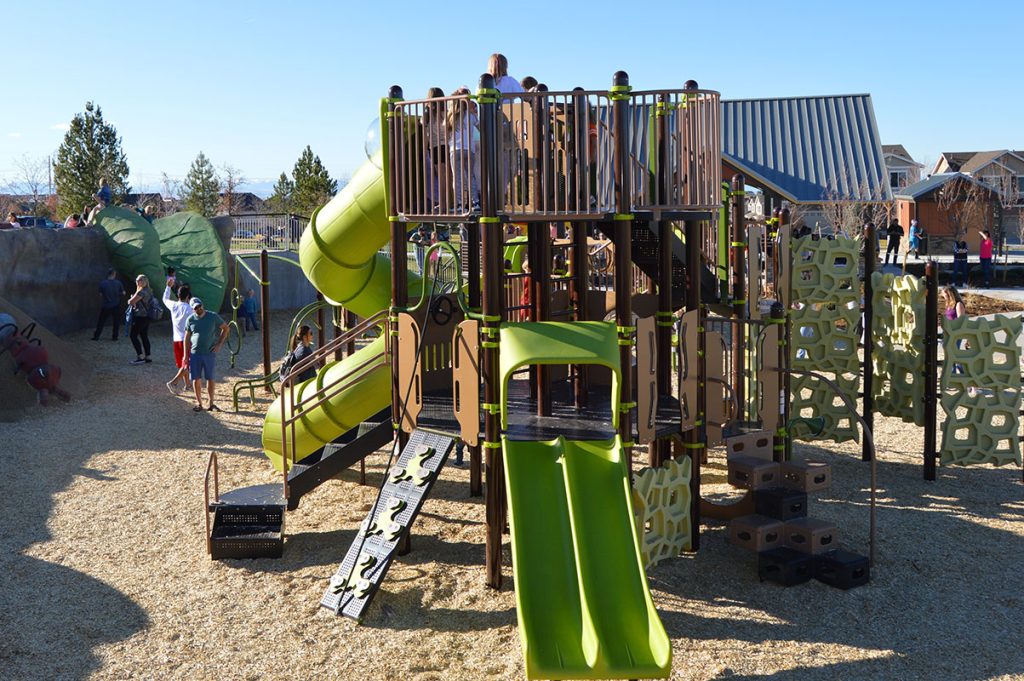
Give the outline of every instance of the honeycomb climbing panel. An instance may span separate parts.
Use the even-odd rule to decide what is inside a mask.
[[[860,436],[856,418],[846,407],[832,389],[814,377],[802,376],[793,376],[791,383],[791,415],[797,420],[792,420],[790,430],[793,437],[800,439],[830,439],[837,442],[850,441],[859,441]],[[831,378],[844,394],[855,400],[861,379],[858,374],[852,377],[836,376]],[[816,434],[807,420],[821,418],[824,424],[820,434]]]
[[[924,280],[913,276],[900,276],[875,272],[872,277],[873,296],[872,337],[874,378],[872,390],[876,411],[887,416],[894,416],[919,426],[924,426],[923,374],[924,370],[924,330],[926,289]]]
[[[652,567],[665,559],[678,556],[680,552],[691,548],[690,493],[691,464],[689,456],[679,459],[671,459],[659,468],[646,468],[634,475],[632,495],[642,553],[646,569]]]
[[[1017,342],[1022,330],[1022,319],[998,315],[993,320],[967,317],[943,321],[943,348],[945,357],[941,380],[941,405],[946,415],[942,433],[941,460],[943,464],[967,464],[990,463],[998,466],[1010,463],[1021,464],[1019,429],[1019,413],[1021,405],[1021,353]]]

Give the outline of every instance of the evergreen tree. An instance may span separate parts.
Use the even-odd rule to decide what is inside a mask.
[[[307,216],[311,215],[312,211],[327,202],[337,191],[337,181],[332,179],[319,158],[313,154],[311,148],[308,144],[294,166],[292,175],[294,184],[292,196],[292,206],[297,213]]]
[[[77,213],[86,205],[92,206],[96,203],[94,196],[98,190],[100,178],[105,178],[111,190],[113,204],[122,202],[130,190],[128,182],[129,168],[116,129],[104,121],[101,108],[92,102],[87,102],[83,113],[75,115],[57,153],[54,170],[56,187],[61,213]]]
[[[220,195],[221,184],[213,164],[201,151],[192,164],[189,171],[182,184],[182,198],[188,210],[196,212],[206,217],[212,217],[216,214],[220,201]]]
[[[289,178],[286,173],[282,172],[279,177],[273,188],[273,194],[266,200],[273,211],[287,213],[291,212],[295,185]]]

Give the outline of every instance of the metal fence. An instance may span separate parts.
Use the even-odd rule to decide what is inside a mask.
[[[394,115],[387,119],[390,166],[394,178],[393,209],[408,220],[462,219],[477,211],[482,177],[480,145],[491,143],[496,155],[498,212],[513,220],[600,219],[615,211],[616,104],[609,92],[526,92],[502,100],[495,108],[493,127],[478,118],[484,112],[471,95],[396,102]],[[719,93],[695,89],[635,92],[624,103],[627,188],[631,210],[712,210],[720,207],[720,126]],[[493,140],[481,139],[481,134],[493,129]]]
[[[281,251],[297,251],[302,232],[310,219],[300,215],[283,214],[243,214],[231,215],[235,225],[235,229],[231,241],[231,253],[241,253],[259,251],[263,249]]]

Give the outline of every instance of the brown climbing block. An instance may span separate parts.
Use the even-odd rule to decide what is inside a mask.
[[[839,534],[836,526],[826,521],[807,517],[787,521],[784,526],[784,542],[787,547],[809,554],[818,554],[836,549],[839,545]]]
[[[744,489],[759,489],[779,486],[781,477],[778,463],[751,457],[735,457],[728,460],[728,482],[733,486]]]
[[[753,491],[756,513],[782,521],[805,517],[807,513],[807,494],[801,491],[793,490],[782,487],[767,488]]]
[[[814,492],[828,489],[832,482],[832,473],[831,466],[824,463],[805,461],[791,461],[780,464],[780,472],[782,480],[782,485],[790,489],[806,492]]]
[[[757,431],[740,435],[730,436],[725,439],[727,451],[727,458],[738,457],[742,456],[772,461],[773,457],[772,445],[773,441],[772,433],[768,431]]]
[[[729,525],[730,541],[739,547],[759,552],[783,546],[784,536],[784,524],[774,519],[759,515],[749,515],[732,520]]]

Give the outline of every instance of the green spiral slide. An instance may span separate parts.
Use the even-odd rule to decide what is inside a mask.
[[[328,299],[363,317],[369,317],[390,306],[390,260],[378,252],[389,240],[384,177],[378,156],[375,163],[367,160],[337,196],[314,213],[300,240],[299,262],[307,278]],[[350,385],[320,406],[302,410],[296,429],[295,460],[300,461],[389,405],[391,401],[390,372],[383,356],[370,360],[384,350],[383,336],[341,361],[325,364],[317,376],[296,388],[297,400],[308,399],[323,385],[336,385],[343,377]],[[294,407],[283,394],[273,402],[266,415],[262,435],[264,452],[278,470],[283,470],[281,424],[283,398],[285,418],[292,418]],[[421,278],[409,272],[410,294],[419,294]]]

